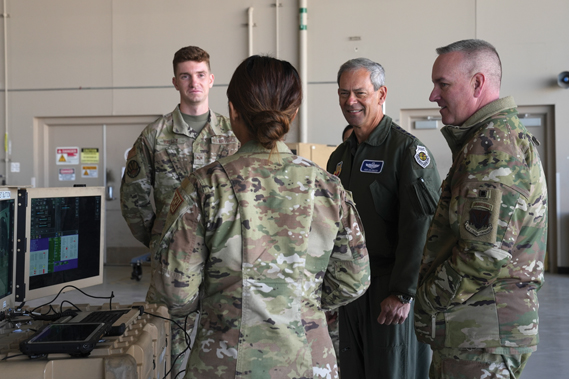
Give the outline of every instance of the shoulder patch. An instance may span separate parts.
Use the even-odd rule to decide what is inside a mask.
[[[418,145],[414,157],[417,163],[423,168],[425,168],[429,166],[431,159],[426,148],[426,147]]]
[[[465,229],[473,235],[477,237],[488,234],[492,231],[493,226],[491,222],[490,223],[493,207],[492,205],[482,201],[473,202],[471,208],[469,212],[469,219],[465,223]]]
[[[174,214],[179,207],[183,200],[182,196],[179,193],[177,189],[174,194],[173,198],[170,205],[170,213],[173,214]]]
[[[343,161],[340,161],[336,166],[336,168],[334,172],[334,175],[338,177],[341,173],[343,164]]]
[[[126,172],[128,176],[129,177],[133,179],[137,177],[140,173],[141,169],[139,163],[135,160],[130,160],[127,165],[126,168]]]

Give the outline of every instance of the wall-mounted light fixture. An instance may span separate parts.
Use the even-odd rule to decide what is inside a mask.
[[[569,71],[562,71],[558,76],[557,83],[561,88],[568,89],[569,87]]]

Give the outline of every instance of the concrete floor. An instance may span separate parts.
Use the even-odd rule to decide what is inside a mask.
[[[537,350],[531,357],[522,375],[522,379],[548,379],[569,377],[569,275],[546,274],[546,283],[538,294],[540,303],[540,343]],[[105,266],[104,284],[83,289],[88,294],[96,296],[110,296],[112,290],[114,293],[113,304],[118,303],[125,305],[144,300],[149,283],[149,266],[143,266],[143,273],[141,281],[131,280],[131,266]],[[101,305],[109,301],[104,299],[90,299],[76,290],[63,294],[55,303],[59,304],[64,299],[79,304]],[[40,305],[52,299],[43,298],[30,301],[27,305],[35,306]]]

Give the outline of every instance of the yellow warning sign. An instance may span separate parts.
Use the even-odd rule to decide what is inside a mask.
[[[96,165],[85,165],[81,166],[81,177],[84,178],[97,178],[98,176],[98,166]]]
[[[81,148],[81,162],[84,163],[99,163],[99,149],[97,148]]]

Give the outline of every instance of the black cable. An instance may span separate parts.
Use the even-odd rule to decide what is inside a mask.
[[[174,379],[177,379],[178,378],[180,374],[185,373],[186,370],[183,370],[181,371],[176,375]]]
[[[15,354],[17,355],[7,356],[3,358],[2,359],[2,360],[6,360],[12,358],[20,356],[22,356],[25,354]]]
[[[49,302],[39,306],[38,306],[29,312],[32,313],[39,308],[49,305],[55,301],[57,299],[64,289],[68,288],[73,288],[77,290],[86,296],[91,298],[102,299],[109,299],[111,302],[114,295],[111,291],[111,296],[109,297],[94,296],[86,293],[80,289],[72,285],[67,285],[63,287],[62,287],[53,300],[49,301]]]
[[[191,338],[188,334],[187,332],[185,334],[187,346],[190,346],[191,344]],[[187,331],[187,326],[188,319],[191,313],[187,315],[186,316],[184,322],[184,331]],[[195,323],[194,326],[195,328]]]
[[[158,318],[173,322],[174,324],[184,332],[186,341],[190,341],[190,337],[185,328],[181,328],[183,327],[176,321],[172,319],[161,316],[156,314],[150,313],[145,311],[144,313]],[[174,367],[176,361],[184,354],[189,350],[191,351],[191,350],[188,342],[186,349],[185,349],[175,357],[175,358],[171,363],[171,367],[169,371],[164,375],[164,378],[168,377]],[[186,326],[187,319],[189,315],[187,315],[185,319],[185,324]],[[179,375],[179,373],[175,376]]]
[[[78,311],[81,312],[81,309],[76,306],[76,305],[71,302],[67,300],[65,300],[60,303],[59,312],[59,314],[63,314],[62,307],[64,303],[68,303],[72,306]]]

